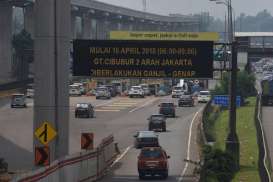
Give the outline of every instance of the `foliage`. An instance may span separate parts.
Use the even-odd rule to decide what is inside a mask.
[[[25,50],[32,50],[33,48],[33,41],[30,34],[25,30],[22,30],[20,33],[13,36],[12,44],[14,49],[15,49],[16,53],[16,55],[20,56],[25,55],[23,54],[27,51]]]
[[[255,77],[253,74],[249,74],[245,71],[239,71],[237,75],[237,95],[240,95],[243,99],[247,97],[256,95],[255,82]],[[228,73],[224,73],[223,78],[220,82],[220,84],[218,84],[213,92],[214,95],[225,95],[229,94],[229,75]]]
[[[204,131],[206,138],[208,142],[215,142],[215,124],[216,120],[218,117],[220,113],[220,107],[216,106],[214,106],[208,105],[207,110],[208,111],[204,112],[204,119],[203,123]]]
[[[15,53],[13,63],[13,76],[20,80],[23,80],[27,78],[29,73],[29,67],[28,63],[33,61],[33,41],[30,34],[27,31],[23,30],[20,33],[13,36],[12,44],[15,51]]]
[[[206,145],[205,145],[203,149],[204,161],[201,172],[202,180],[202,181],[207,182],[215,181],[216,182],[230,182],[233,177],[235,172],[233,169],[233,159],[231,155],[223,151],[218,149],[214,149],[213,147]]]

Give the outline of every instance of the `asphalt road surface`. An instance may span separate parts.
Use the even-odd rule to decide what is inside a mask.
[[[97,100],[93,97],[74,97],[70,98],[70,129],[69,142],[70,146],[69,153],[74,153],[80,151],[80,136],[82,132],[93,132],[95,137],[95,145],[98,145],[102,138],[112,134],[117,142],[120,149],[123,154],[120,159],[113,167],[113,170],[101,181],[138,181],[137,165],[136,161],[139,150],[133,148],[134,135],[136,131],[143,130],[147,130],[147,118],[152,114],[158,113],[158,104],[163,101],[172,101],[177,102],[177,99],[173,99],[169,97],[152,97],[140,98],[115,97],[110,100]],[[33,112],[33,103],[31,99],[28,99],[28,108],[24,109],[11,109],[9,104],[5,101],[0,107],[0,146],[1,144],[0,156],[8,162],[10,170],[27,170],[33,167],[32,139],[33,135],[33,126],[32,122]],[[192,177],[185,177],[181,178],[185,165],[183,161],[186,157],[189,132],[191,122],[195,114],[202,106],[201,103],[194,107],[177,107],[177,117],[167,119],[167,132],[163,133],[159,133],[159,140],[161,145],[171,157],[169,161],[170,168],[168,181],[193,181]],[[91,102],[95,107],[95,118],[74,118],[74,105],[81,102]]]

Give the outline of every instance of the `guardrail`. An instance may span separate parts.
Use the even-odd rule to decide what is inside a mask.
[[[271,176],[269,166],[267,165],[267,161],[269,161],[270,162],[268,154],[268,150],[265,137],[263,128],[262,124],[261,113],[262,108],[261,105],[261,97],[259,94],[257,97],[255,112],[255,123],[256,127],[258,144],[259,148],[259,162],[258,160],[260,178],[262,182],[271,182]]]
[[[94,150],[82,152],[72,155],[67,156],[63,159],[54,161],[50,166],[44,167],[26,174],[15,177],[12,181],[25,182],[36,182],[40,181],[47,182],[76,182],[95,181],[103,177],[106,173],[106,172],[114,161],[117,155],[113,135],[111,135],[102,140],[101,144],[96,148]]]

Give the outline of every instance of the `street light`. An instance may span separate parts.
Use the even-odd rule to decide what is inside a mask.
[[[233,168],[235,170],[239,170],[239,159],[240,155],[239,148],[239,144],[238,137],[236,131],[236,93],[237,73],[237,51],[236,42],[234,41],[233,28],[232,13],[232,9],[231,0],[209,0],[217,3],[215,4],[223,4],[227,6],[228,10],[229,39],[229,43],[231,46],[231,53],[232,57],[231,62],[230,86],[229,91],[230,95],[229,110],[229,132],[226,141],[226,151],[227,151],[232,155],[234,159]]]

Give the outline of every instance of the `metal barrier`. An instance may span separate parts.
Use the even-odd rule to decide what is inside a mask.
[[[266,162],[269,158],[267,150],[266,141],[262,124],[261,113],[261,97],[259,94],[257,97],[255,112],[255,123],[256,127],[258,144],[259,148],[259,162],[258,160],[260,178],[262,182],[271,182],[271,176]]]
[[[72,155],[67,156],[63,159],[54,161],[50,166],[42,168],[27,174],[21,175],[12,180],[17,182],[76,182],[95,181],[98,179],[102,178],[105,173],[110,166],[114,161],[117,155],[115,148],[114,138],[112,135],[102,140],[102,143],[96,148],[94,150],[82,152]]]

